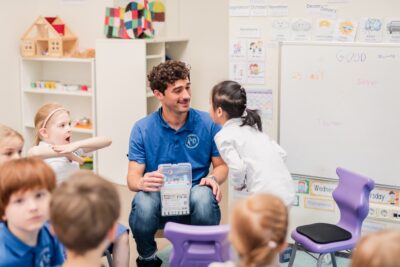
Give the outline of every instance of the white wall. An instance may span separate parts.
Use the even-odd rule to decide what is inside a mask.
[[[112,0],[84,0],[79,4],[67,4],[67,0],[20,0],[16,1],[1,1],[0,7],[3,12],[3,18],[0,27],[2,34],[2,42],[0,42],[0,78],[1,82],[0,91],[0,122],[21,131],[21,117],[19,75],[19,40],[38,15],[53,16],[59,15],[78,37],[80,46],[86,48],[93,48],[97,38],[103,38],[103,26],[105,7],[114,5]],[[199,108],[207,110],[209,93],[212,85],[228,76],[228,59],[226,50],[228,41],[228,0],[220,1],[209,0],[205,1],[187,0],[166,0],[166,17],[169,24],[166,28],[166,33],[177,33],[188,38],[190,42],[184,58],[192,66],[193,88],[193,106]]]
[[[106,6],[112,6],[112,0],[90,0],[82,1],[82,4],[68,4],[61,0],[20,0],[18,1],[1,1],[0,7],[3,12],[2,18],[3,23],[0,24],[0,29],[2,33],[2,42],[0,42],[0,56],[2,64],[0,66],[0,79],[2,83],[0,87],[0,122],[16,129],[21,129],[21,112],[20,99],[19,76],[19,39],[39,15],[52,16],[59,15],[79,38],[80,46],[87,48],[94,47],[94,42],[96,38],[102,37],[104,15]]]

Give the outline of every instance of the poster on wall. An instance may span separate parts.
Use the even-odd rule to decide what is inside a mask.
[[[262,39],[250,39],[248,40],[247,41],[247,59],[250,60],[265,60],[265,45]]]
[[[291,25],[292,33],[291,40],[298,41],[306,41],[311,39],[312,25],[312,20],[308,18],[295,18],[291,20]]]
[[[367,18],[361,18],[358,29],[357,40],[363,42],[381,42],[383,39],[383,26],[384,24],[382,18],[369,17]]]
[[[313,35],[312,39],[316,41],[332,41],[334,36],[334,31],[336,23],[336,21],[332,19],[324,18],[318,18],[314,20],[314,26]]]
[[[230,42],[230,58],[233,59],[241,59],[245,60],[247,57],[247,46],[246,39],[231,39]]]
[[[334,38],[336,41],[347,42],[353,42],[355,39],[357,28],[357,23],[355,20],[345,19],[338,19],[335,28]]]
[[[400,41],[400,17],[396,17],[398,18],[388,18],[385,20],[384,29],[384,40],[387,42],[395,43],[399,43]]]
[[[270,39],[273,41],[286,41],[290,39],[291,31],[291,23],[290,19],[284,18],[277,18],[272,20],[271,25],[271,34]]]
[[[265,82],[265,65],[263,61],[247,61],[247,79],[246,83],[249,84],[258,84],[256,85],[264,84]]]
[[[262,88],[252,88],[246,89],[247,101],[247,107],[251,109],[255,109],[259,110],[262,120],[263,130],[269,130],[271,126],[273,117],[273,98],[272,89]]]
[[[247,66],[246,62],[233,62],[231,61],[229,66],[230,72],[230,76],[229,74],[230,79],[237,82],[241,84],[245,84],[246,83],[247,71]]]

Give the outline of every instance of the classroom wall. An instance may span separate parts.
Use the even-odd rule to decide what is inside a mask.
[[[395,0],[373,1],[349,0],[318,0],[314,1],[300,0],[296,1],[268,0],[230,0],[230,5],[276,5],[287,5],[288,11],[282,18],[292,20],[301,18],[310,19],[316,17],[306,5],[324,5],[337,12],[334,16],[338,19],[353,19],[357,21],[364,17],[396,18],[400,21],[400,2]],[[229,27],[230,41],[241,39],[238,35],[238,28],[243,27],[250,28],[259,27],[260,37],[252,39],[260,39],[264,42],[265,54],[265,67],[264,72],[266,81],[262,84],[245,83],[245,88],[250,89],[254,88],[271,89],[273,100],[271,121],[266,131],[272,138],[277,139],[279,135],[278,131],[279,107],[279,45],[277,41],[272,40],[272,22],[279,16],[267,16],[229,16]],[[311,177],[296,177],[294,184],[297,190],[295,206],[291,208],[290,221],[290,231],[299,225],[315,222],[337,222],[339,217],[339,211],[330,195],[332,191],[336,186],[335,182],[322,180]],[[393,219],[387,220],[393,214],[398,212],[398,188],[394,190],[396,202],[393,204],[388,201],[392,188],[384,187],[375,189],[371,198],[371,215],[364,225],[364,231],[372,231],[390,227],[399,227],[398,222]],[[320,201],[312,199],[306,203],[310,196],[319,197]],[[232,56],[229,63],[241,61]],[[230,49],[234,46],[230,43]],[[289,37],[288,41],[293,41]],[[306,204],[310,205],[305,208]]]
[[[2,20],[10,23],[0,23],[0,29],[2,33],[2,42],[0,42],[0,58],[2,62],[0,66],[0,79],[2,83],[0,87],[0,122],[21,131],[21,112],[19,78],[19,39],[28,28],[39,15],[58,15],[68,24],[73,32],[78,36],[80,46],[84,48],[93,48],[97,38],[103,38],[103,24],[105,8],[113,5],[113,0],[34,0],[20,0],[18,1],[1,1],[0,6],[3,11]],[[166,10],[166,33],[172,35],[178,35],[189,38],[189,45],[184,57],[185,61],[192,66],[193,92],[192,107],[208,110],[208,98],[212,85],[228,76],[228,57],[226,50],[228,39],[228,0],[220,1],[208,0],[204,1],[186,0],[165,0]]]

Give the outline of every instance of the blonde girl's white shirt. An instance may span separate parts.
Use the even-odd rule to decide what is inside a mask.
[[[270,139],[269,136],[248,125],[240,126],[242,122],[241,118],[236,118],[228,120],[214,138],[216,144],[222,158],[228,166],[229,170],[228,176],[231,186],[237,189],[245,187],[244,190],[250,194],[264,192],[279,196],[288,207],[294,199],[294,188],[292,178],[284,162],[285,152],[278,144]]]
[[[63,181],[69,176],[80,169],[79,163],[74,161],[70,161],[67,157],[56,157],[52,158],[48,158],[43,160],[52,168],[56,175],[57,181],[57,183],[61,183]],[[37,145],[40,147],[52,147],[49,143],[42,141]],[[84,154],[83,149],[79,149],[73,153],[79,156],[83,156]]]

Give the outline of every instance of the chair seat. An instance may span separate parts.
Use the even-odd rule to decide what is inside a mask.
[[[346,230],[337,226],[337,225],[322,223],[316,223],[314,224],[307,225],[296,227],[296,231],[307,237],[313,241],[320,244],[324,244],[348,240],[352,238],[352,234]]]

